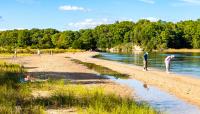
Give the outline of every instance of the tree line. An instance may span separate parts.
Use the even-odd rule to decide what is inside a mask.
[[[73,31],[67,30],[62,32],[55,29],[38,29],[34,28],[30,30],[14,30],[0,31],[0,47],[24,48],[29,47],[34,49],[39,48],[43,49],[52,48],[57,48],[66,49],[68,48],[92,50],[99,49],[108,49],[116,46],[125,44],[130,43],[141,46],[145,50],[159,49],[176,48],[174,49],[183,48],[200,48],[200,19],[194,21],[194,20],[181,21],[176,23],[164,21],[160,20],[156,22],[151,22],[148,20],[142,19],[135,23],[130,21],[115,22],[114,24],[110,24],[102,25],[98,26],[93,29],[85,29],[77,31]]]

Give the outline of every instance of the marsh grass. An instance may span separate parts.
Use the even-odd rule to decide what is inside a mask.
[[[20,79],[25,77],[24,76],[23,73],[26,71],[21,66],[14,64],[8,64],[4,62],[0,62],[0,113],[3,114],[21,114],[22,112],[26,114],[27,113],[42,113],[42,108],[43,107],[34,105],[35,106],[28,106],[22,107],[23,105],[23,100],[31,98],[31,92],[24,84],[20,83]]]
[[[49,82],[41,83],[36,83],[38,84],[30,87],[35,89],[39,87],[40,87],[40,91],[42,88],[43,90],[51,88],[52,92],[51,96],[44,98],[37,98],[30,101],[36,105],[41,105],[45,107],[51,108],[55,108],[55,109],[59,107],[65,108],[66,107],[75,107],[77,108],[79,113],[86,113],[91,114],[89,113],[96,114],[154,114],[158,113],[146,103],[139,103],[135,102],[132,98],[123,98],[111,93],[106,93],[103,88],[99,87],[88,87],[80,85],[76,85],[68,83],[69,84],[64,84],[64,80],[57,82],[55,81],[56,83]],[[60,83],[58,87],[56,82],[57,83]]]
[[[50,54],[52,52],[53,54],[58,53],[73,52],[82,52],[86,50],[74,49],[40,49],[41,54]],[[22,54],[20,55],[31,54],[37,54],[38,49],[25,48],[25,49],[18,48],[17,51],[18,55]],[[13,48],[14,49],[4,48],[0,47],[0,56],[1,54],[5,56],[7,56],[5,55],[9,56],[13,54],[14,54],[15,49]]]
[[[0,61],[0,72],[5,73],[18,73],[26,71],[22,68],[20,67],[23,67],[17,64],[7,64],[6,62]]]
[[[15,57],[15,54],[11,53],[0,53],[0,57]],[[20,53],[16,55],[18,56],[16,57],[20,57],[31,56],[33,54],[25,53]]]
[[[81,64],[89,68],[90,69],[94,70],[102,75],[108,75],[113,76],[117,78],[127,78],[130,77],[126,74],[122,74],[113,70],[106,67],[105,67],[98,65],[97,65],[93,63],[82,62],[82,61],[75,59],[70,59],[76,63]]]
[[[0,65],[0,113],[5,114],[44,114],[46,109],[69,108],[73,107],[77,109],[78,113],[91,114],[89,113],[96,114],[123,114],[127,113],[136,114],[154,114],[158,113],[147,104],[143,103],[138,103],[134,101],[130,98],[123,98],[114,94],[106,93],[103,88],[99,87],[87,86],[71,84],[68,80],[53,80],[51,79],[47,81],[43,82],[24,82],[22,83],[19,81],[21,77],[24,77],[24,69],[18,65],[8,64],[2,62]],[[33,97],[32,93],[35,91],[48,91],[51,93],[46,97]]]
[[[182,52],[187,53],[200,53],[200,49],[165,49],[167,50],[162,50],[163,52],[176,53],[184,53]]]

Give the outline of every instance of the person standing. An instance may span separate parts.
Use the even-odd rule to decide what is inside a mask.
[[[17,56],[17,50],[15,48],[14,55],[15,59]]]
[[[40,55],[40,50],[38,48],[37,53],[37,55],[41,56]]]
[[[148,69],[147,70],[148,60],[148,53],[146,51],[143,57],[143,61],[144,67],[143,71],[147,71]]]
[[[171,61],[174,57],[174,55],[169,55],[171,56],[167,56],[165,59],[166,72],[169,73],[170,69]]]

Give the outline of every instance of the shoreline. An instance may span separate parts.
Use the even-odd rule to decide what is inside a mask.
[[[120,62],[105,60],[94,58],[91,57],[98,54],[98,52],[85,52],[83,53],[74,53],[76,54],[67,53],[66,55],[72,58],[80,60],[84,62],[88,62],[107,67],[118,72],[130,75],[130,78],[138,80],[149,85],[151,85],[163,90],[169,93],[174,95],[179,98],[185,101],[198,106],[199,108],[200,106],[200,97],[199,99],[200,93],[200,79],[193,77],[174,74],[168,74],[162,71],[159,71],[154,68],[150,69],[148,70],[150,71],[142,71],[142,67],[138,66],[131,65],[127,64],[120,63]]]
[[[91,58],[93,58],[105,60],[117,62],[128,65],[140,68],[140,69],[144,69],[143,68],[142,64],[140,67],[140,65],[132,64],[128,63],[115,60],[111,60],[103,58],[93,57]],[[189,75],[182,73],[174,72],[170,72],[170,74],[172,74],[180,76],[193,77],[199,79],[200,79],[200,77],[196,75]],[[152,70],[156,70],[160,72],[165,72],[166,71],[164,66],[163,70],[162,68],[150,67],[148,69],[150,68]],[[95,54],[94,56],[96,56]]]
[[[188,53],[194,53],[192,52],[200,53],[200,49],[186,49],[182,48],[184,49],[166,49],[160,52],[170,52],[174,53],[172,52],[185,53],[183,52]]]

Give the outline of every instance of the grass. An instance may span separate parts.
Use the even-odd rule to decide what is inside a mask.
[[[40,49],[41,54],[47,54],[53,52],[53,54],[58,53],[73,52],[82,52],[85,50],[75,49]],[[18,54],[37,54],[37,51],[38,49],[25,48],[25,49],[18,48],[17,51]],[[15,49],[4,48],[0,47],[0,53],[5,54],[3,53],[14,54]]]
[[[24,86],[24,84],[20,83],[20,79],[24,78],[23,72],[24,74],[25,70],[23,68],[18,65],[14,64],[8,64],[4,62],[0,62],[0,113],[4,114],[8,114],[12,113],[15,114],[28,113],[38,113],[42,112],[41,107],[42,106],[33,106],[29,105],[22,107],[23,103],[22,100],[29,98],[31,98],[30,94],[31,92],[29,89]]]
[[[85,50],[75,49],[40,49],[40,53],[43,54],[51,54],[52,51],[52,54],[60,53],[71,52],[82,52]],[[31,56],[33,54],[37,54],[38,49],[32,49],[26,48],[28,49],[17,49],[17,57]],[[15,51],[14,49],[10,49],[0,48],[0,58],[11,57],[15,57],[14,51]]]
[[[113,76],[117,78],[126,78],[130,77],[126,74],[122,74],[109,68],[94,64],[95,63],[91,63],[83,62],[81,61],[76,59],[72,59],[72,61],[74,61],[76,63],[81,64],[89,68],[90,69],[94,70],[102,75],[108,75]]]
[[[78,113],[91,114],[123,114],[127,113],[134,114],[153,114],[160,113],[151,108],[147,103],[138,103],[134,101],[130,98],[123,98],[114,94],[105,93],[107,92],[103,88],[90,86],[91,87],[80,85],[76,85],[71,83],[67,80],[50,80],[43,82],[31,82],[21,83],[19,79],[24,78],[24,74],[25,70],[18,65],[8,64],[0,61],[0,113],[4,114],[5,113],[12,114],[10,113],[17,114],[41,114],[45,113],[45,110],[49,108],[53,109],[62,108],[72,108],[72,107],[77,109]],[[47,97],[33,97],[32,92],[35,91],[49,91],[51,94]]]
[[[163,52],[174,52],[172,53],[179,52],[184,52],[186,53],[189,52],[187,53],[198,52],[199,54],[200,50],[200,49],[165,49],[167,50],[163,50]]]
[[[15,57],[15,54],[9,53],[0,53],[0,57]],[[18,57],[31,56],[33,54],[25,53],[21,53],[17,54],[17,58]]]
[[[98,114],[128,114],[126,113],[135,114],[154,114],[158,113],[148,105],[144,103],[138,103],[134,101],[130,98],[123,98],[118,96],[114,94],[111,94],[105,93],[104,89],[99,87],[91,87],[89,88],[85,86],[79,85],[68,84],[64,84],[64,80],[62,80],[58,82],[62,84],[56,84],[55,81],[48,82],[42,83],[38,83],[38,84],[31,87],[36,89],[39,88],[43,90],[49,90],[49,89],[53,91],[51,96],[46,98],[38,98],[33,100],[34,104],[38,105],[39,104],[45,107],[57,108],[60,107],[75,107],[77,108],[79,113],[86,113],[91,114],[89,113]]]

